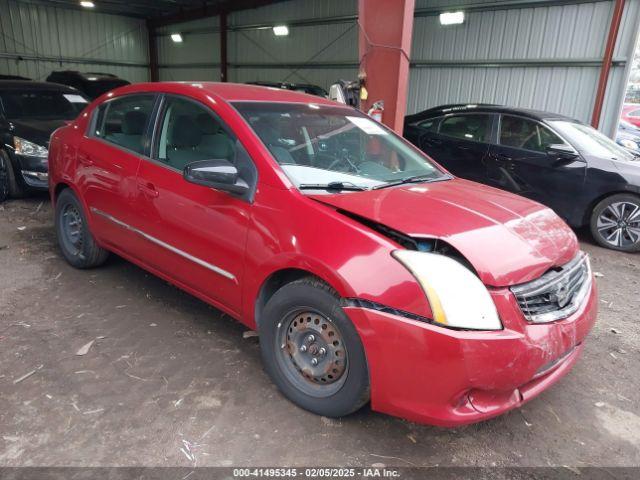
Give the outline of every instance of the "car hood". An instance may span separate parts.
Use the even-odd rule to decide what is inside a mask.
[[[70,120],[52,119],[31,119],[27,120],[11,120],[12,127],[12,134],[14,135],[43,146],[48,146],[50,135],[58,128],[71,122]]]
[[[474,267],[482,281],[487,285],[498,287],[522,283],[535,279],[551,268],[568,262],[577,254],[579,247],[575,235],[563,221],[551,210],[533,201],[496,189],[461,179],[455,179],[447,181],[399,186],[362,192],[320,195],[310,195],[313,199],[341,210],[379,223],[413,237],[436,238],[446,241],[466,257]]]

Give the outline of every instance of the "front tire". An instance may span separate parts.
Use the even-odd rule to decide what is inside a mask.
[[[67,188],[60,193],[56,202],[55,213],[55,223],[57,239],[62,253],[69,264],[76,268],[83,269],[96,267],[104,263],[108,256],[108,252],[97,245],[94,238],[89,230],[86,216],[80,203],[71,189]]]
[[[8,192],[7,198],[21,198],[26,196],[26,191],[17,178],[11,161],[9,157],[6,152],[0,150],[0,163],[5,167],[6,181],[7,188]],[[2,167],[0,165],[0,170]]]
[[[4,153],[5,152],[0,152],[0,203],[4,202],[9,196],[9,174],[8,170],[12,167],[8,162],[8,159]]]
[[[640,197],[632,194],[615,194],[600,201],[593,210],[590,222],[591,233],[598,244],[604,247],[620,251],[631,252],[640,251]]]
[[[259,328],[261,352],[266,371],[283,394],[295,404],[317,414],[330,417],[341,417],[354,412],[369,401],[369,381],[365,352],[356,329],[340,306],[339,296],[328,286],[315,278],[307,277],[288,284],[279,289],[268,301],[261,316]]]

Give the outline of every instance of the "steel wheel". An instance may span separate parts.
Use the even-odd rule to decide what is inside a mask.
[[[62,241],[69,252],[75,255],[82,251],[83,243],[84,240],[83,219],[79,211],[74,205],[69,203],[65,205],[60,220],[61,224],[60,226]]]
[[[625,249],[633,246],[640,242],[640,204],[629,201],[622,201],[609,204],[600,214],[597,219],[596,229],[598,233],[605,242],[613,247]]]
[[[288,314],[283,321],[278,324],[276,339],[276,359],[286,377],[301,391],[313,397],[322,398],[335,394],[342,386],[347,378],[348,366],[348,357],[345,343],[342,334],[335,324],[328,318],[314,311],[298,311]]]

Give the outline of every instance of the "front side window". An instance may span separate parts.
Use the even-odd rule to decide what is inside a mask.
[[[158,160],[180,171],[189,163],[201,160],[223,159],[233,163],[236,156],[237,139],[223,127],[221,120],[205,107],[193,101],[178,97],[168,97],[161,124],[158,146]]]
[[[455,115],[447,117],[441,122],[439,134],[461,139],[485,143],[489,141],[491,130],[491,116],[482,114],[468,114],[466,115]]]
[[[537,121],[519,117],[505,115],[502,118],[499,139],[499,143],[504,146],[541,152],[546,152],[550,145],[566,143],[561,138]]]
[[[140,154],[144,153],[145,146],[144,141],[155,100],[155,95],[127,95],[110,101],[102,105],[98,110],[94,127],[93,135],[109,142]]]
[[[6,118],[12,120],[44,119],[73,120],[88,104],[88,100],[78,92],[68,92],[56,90],[6,90],[0,93],[0,99]]]
[[[249,124],[294,184],[301,189],[320,189],[330,184],[339,184],[346,188],[368,189],[394,184],[405,181],[428,181],[449,178],[425,157],[392,132],[381,126],[354,109],[314,104],[236,102],[234,106]]]

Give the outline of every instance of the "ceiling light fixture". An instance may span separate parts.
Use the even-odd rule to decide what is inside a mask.
[[[457,11],[455,12],[447,12],[441,13],[439,17],[441,25],[452,25],[463,24],[465,15],[463,11]]]
[[[181,34],[179,33],[172,33],[171,36],[172,41],[175,43],[181,43],[183,42],[183,38]]]
[[[94,8],[95,6],[94,2],[90,1],[86,1],[84,0],[80,2],[80,5],[85,8]]]
[[[289,30],[287,26],[283,25],[273,26],[273,31],[274,35],[279,36],[288,36],[289,34]]]

